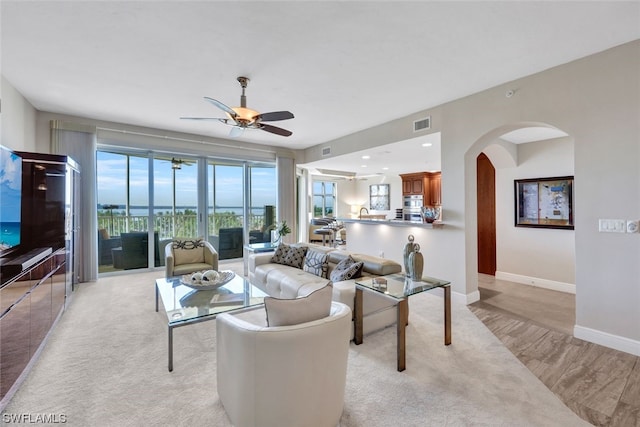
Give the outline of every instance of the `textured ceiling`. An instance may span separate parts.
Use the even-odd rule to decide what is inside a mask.
[[[640,4],[636,2],[561,1],[521,2],[415,2],[256,2],[178,1],[102,2],[12,1],[1,1],[2,75],[39,110],[221,138],[227,138],[230,128],[218,122],[180,121],[181,116],[222,116],[222,112],[202,99],[208,95],[230,106],[239,106],[240,87],[236,79],[240,74],[251,78],[247,92],[248,107],[261,111],[291,110],[295,119],[273,123],[294,132],[289,139],[257,130],[245,132],[239,140],[300,149],[321,143],[492,87],[635,39],[640,38]]]

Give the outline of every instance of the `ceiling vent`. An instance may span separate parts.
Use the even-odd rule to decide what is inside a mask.
[[[327,156],[331,154],[331,147],[323,147],[322,150],[322,156]]]
[[[426,117],[426,118],[414,121],[413,124],[413,131],[416,132],[424,130],[429,129],[431,128],[430,124],[431,118],[430,116]]]

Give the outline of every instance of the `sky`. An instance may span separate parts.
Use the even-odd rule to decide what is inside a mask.
[[[22,169],[21,159],[3,147],[0,150],[0,222],[20,222],[20,208],[21,198],[20,200],[22,177],[21,179]]]
[[[111,204],[124,205],[126,201],[126,156],[98,151],[97,178],[98,204]],[[216,205],[234,207],[243,205],[242,187],[242,166],[215,165],[215,191]],[[148,158],[130,156],[130,198],[132,206],[148,206]],[[256,208],[268,204],[275,205],[275,191],[276,185],[275,168],[252,168],[252,203]],[[193,164],[182,164],[181,169],[175,171],[176,179],[176,206],[197,206],[197,165]],[[173,173],[170,160],[159,160],[154,161],[154,190],[156,206],[172,206],[172,179]],[[209,205],[213,197],[212,178],[209,176]],[[207,167],[209,175],[214,168],[211,165]]]

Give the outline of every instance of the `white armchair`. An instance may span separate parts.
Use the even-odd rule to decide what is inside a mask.
[[[204,270],[218,270],[219,258],[218,253],[210,243],[199,239],[193,239],[189,240],[175,240],[165,245],[165,275],[167,278],[191,273]]]
[[[217,388],[220,399],[234,427],[260,426],[291,427],[333,427],[338,425],[343,411],[347,364],[351,324],[351,309],[344,304],[332,301],[330,316],[321,319],[291,326],[266,327],[264,307],[240,313],[224,313],[217,316]]]

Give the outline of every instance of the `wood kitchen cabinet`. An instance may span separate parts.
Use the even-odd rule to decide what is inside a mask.
[[[419,173],[401,174],[402,182],[403,196],[416,195],[422,195],[425,206],[437,206],[441,205],[441,172],[417,172]]]

